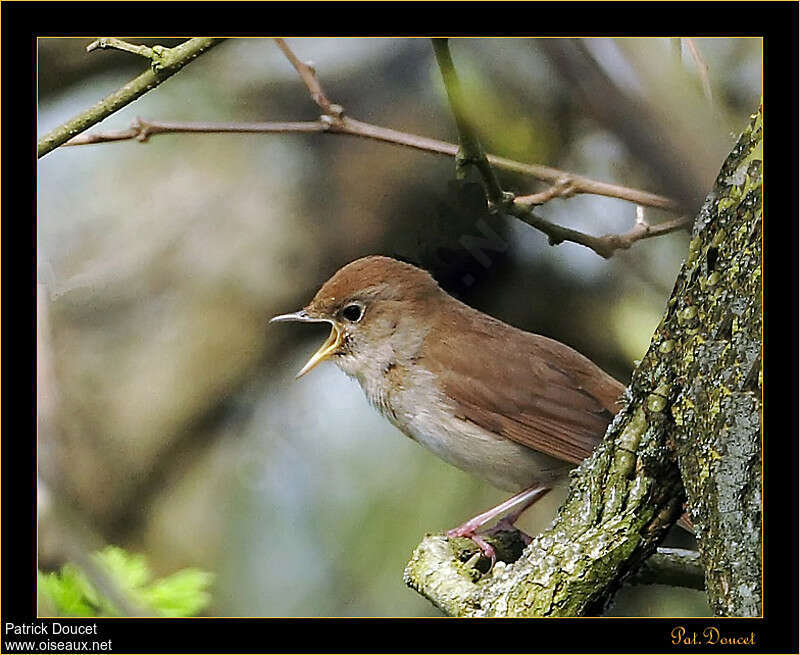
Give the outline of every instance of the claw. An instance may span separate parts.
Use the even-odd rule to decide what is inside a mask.
[[[479,548],[483,555],[488,558],[491,562],[490,570],[495,566],[497,556],[495,548],[479,535],[475,533],[474,527],[465,524],[447,532],[446,536],[450,538],[458,537],[467,538],[474,542]]]
[[[514,510],[499,520],[494,527],[483,531],[490,535],[503,531],[517,530],[523,542],[527,545],[532,541],[531,537],[523,532],[516,529],[513,524],[527,508],[548,492],[551,488],[541,485],[534,485],[497,506],[477,516],[458,527],[445,532],[447,537],[463,537],[472,540],[480,549],[485,556],[491,560],[490,571],[496,562],[496,549],[482,537],[477,534],[478,530],[502,513]]]

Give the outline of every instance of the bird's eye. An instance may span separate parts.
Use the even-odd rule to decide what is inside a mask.
[[[347,320],[351,322],[358,322],[362,318],[363,314],[363,309],[360,305],[356,304],[348,304],[342,311],[342,316]]]

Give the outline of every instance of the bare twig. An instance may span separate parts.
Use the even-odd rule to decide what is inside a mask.
[[[324,133],[355,136],[403,146],[430,153],[452,156],[458,155],[458,146],[452,143],[387,128],[343,116],[336,124],[322,121],[280,122],[175,122],[153,121],[138,118],[129,129],[85,134],[69,140],[62,145],[74,146],[133,139],[144,141],[151,136],[162,134],[203,133]],[[669,198],[641,190],[602,182],[547,166],[525,163],[487,153],[488,161],[497,168],[529,176],[556,185],[567,185],[573,194],[591,194],[617,198],[649,207],[677,211],[677,204]],[[517,201],[525,205],[532,196],[520,196]],[[567,196],[563,193],[558,193],[562,198]]]
[[[438,64],[443,78],[451,109],[457,124],[461,145],[461,154],[465,162],[475,165],[483,178],[489,202],[501,211],[505,211],[547,234],[551,245],[569,241],[588,247],[604,258],[610,258],[616,250],[630,248],[636,241],[679,229],[689,223],[685,217],[669,224],[661,224],[656,231],[645,221],[641,206],[637,206],[637,218],[634,227],[623,235],[612,234],[596,237],[549,222],[531,211],[531,206],[542,203],[556,196],[566,197],[575,193],[569,176],[562,177],[547,191],[527,197],[522,201],[503,191],[472,127],[465,114],[460,85],[449,50],[447,39],[436,38],[432,40]]]
[[[223,40],[216,38],[193,38],[173,48],[166,48],[157,56],[157,60],[152,60],[151,68],[88,109],[52,130],[37,141],[37,158],[42,157],[71,138],[99,122],[165,81],[198,56]],[[97,47],[112,47],[108,45]]]
[[[329,126],[320,121],[296,122],[218,123],[193,122],[189,123],[154,121],[136,118],[128,129],[115,131],[86,133],[73,138],[66,142],[63,146],[75,146],[134,139],[141,142],[147,142],[151,136],[161,134],[194,133],[286,133],[299,132],[304,133],[323,132],[328,130]]]
[[[457,158],[457,166],[474,165],[479,172],[484,182],[488,199],[491,203],[500,204],[510,201],[513,196],[507,195],[503,190],[466,114],[460,83],[449,51],[448,40],[444,38],[433,38],[432,43],[437,61],[443,80],[449,102],[458,130],[461,150]]]
[[[330,102],[323,90],[316,75],[315,67],[309,62],[302,62],[293,52],[282,38],[273,39],[296,70],[309,91],[313,100],[322,110],[324,114],[338,120],[343,114],[343,108],[336,104]]]
[[[156,56],[156,49],[165,50],[162,46],[156,46],[153,48],[143,45],[134,45],[122,40],[111,37],[103,37],[89,44],[86,48],[87,53],[99,49],[115,49],[128,52],[134,54],[153,60]]]
[[[541,192],[525,196],[519,196],[515,198],[515,202],[521,205],[538,206],[543,204],[556,197],[563,198],[572,197],[576,192],[574,180],[571,176],[565,176],[559,180],[549,188]]]
[[[602,182],[550,167],[533,164],[522,164],[509,159],[488,155],[488,159],[493,166],[502,169],[529,175],[543,181],[549,182],[557,187],[561,187],[565,190],[556,194],[560,197],[567,197],[577,194],[590,194],[616,198],[650,207],[663,209],[674,212],[680,211],[680,207],[677,202],[670,198],[638,189]],[[524,196],[515,199],[524,201]]]
[[[567,240],[588,247],[602,257],[609,258],[616,250],[630,248],[636,241],[681,229],[688,223],[684,217],[653,226],[641,221],[625,234],[610,234],[598,237],[552,223],[532,212],[531,208],[555,197],[568,197],[577,193],[590,193],[628,200],[640,205],[675,210],[678,206],[670,199],[643,191],[596,181],[546,166],[527,164],[504,158],[485,154],[459,109],[458,119],[462,146],[366,123],[345,116],[341,107],[331,102],[324,93],[313,68],[299,59],[282,39],[275,39],[278,45],[298,72],[323,114],[318,121],[238,123],[183,123],[148,121],[139,118],[126,130],[86,134],[74,138],[63,145],[77,145],[134,139],[144,142],[154,135],[172,133],[324,133],[356,136],[404,146],[428,152],[464,158],[477,163],[486,184],[490,203],[545,233],[553,246]],[[492,165],[550,182],[553,187],[541,193],[520,197],[509,203],[511,194],[504,193],[492,170]],[[454,106],[462,106],[460,91],[448,50],[434,40],[448,93]]]
[[[695,62],[697,70],[702,86],[704,94],[710,103],[712,100],[712,91],[708,71],[710,69],[702,57],[692,38],[684,38],[687,44],[691,55]]]
[[[423,151],[451,156],[458,156],[458,146],[447,142],[411,134],[363,122],[344,116],[342,107],[330,101],[324,92],[311,64],[302,62],[282,39],[275,39],[276,43],[297,71],[310,93],[313,100],[323,111],[325,118],[319,121],[295,122],[224,123],[190,122],[183,123],[137,120],[126,130],[94,133],[73,138],[63,144],[71,146],[134,139],[144,142],[152,135],[183,133],[314,133],[323,132],[356,136],[404,146]],[[547,166],[525,163],[487,153],[486,158],[492,166],[532,177],[552,184],[559,190],[557,195],[564,198],[572,194],[587,193],[622,199],[642,205],[674,211],[679,207],[672,199],[637,189],[602,182]],[[523,204],[536,196],[518,198]]]
[[[552,223],[534,213],[529,205],[519,204],[516,200],[506,211],[544,233],[548,236],[550,245],[557,245],[563,242],[567,241],[588,247],[603,258],[610,258],[617,250],[630,248],[637,241],[662,235],[687,228],[690,224],[689,217],[681,217],[652,226],[645,221],[637,221],[633,227],[628,232],[621,234],[607,234],[599,237],[586,234],[576,230]]]

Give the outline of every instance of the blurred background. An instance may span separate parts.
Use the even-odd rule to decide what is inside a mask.
[[[353,137],[314,134],[158,135],[145,145],[133,141],[57,149],[40,160],[38,173],[39,389],[39,567],[49,571],[69,560],[69,529],[88,531],[90,543],[110,543],[147,555],[157,575],[193,565],[215,573],[209,616],[438,616],[439,612],[402,582],[403,567],[422,535],[454,527],[507,495],[442,462],[397,431],[370,408],[357,385],[328,363],[296,382],[293,375],[328,334],[322,325],[267,325],[270,316],[300,309],[335,270],[355,258],[377,252],[426,265],[452,294],[505,322],[567,342],[625,382],[656,328],[687,247],[686,232],[643,241],[607,260],[574,243],[551,247],[544,235],[516,220],[487,216],[478,187],[454,184],[453,159]],[[492,153],[678,198],[693,215],[761,95],[760,39],[693,39],[709,71],[707,90],[686,40],[680,50],[675,39],[485,39],[452,39],[451,50],[485,148]],[[299,59],[313,61],[328,97],[356,119],[455,143],[457,136],[428,39],[288,39]],[[290,64],[270,39],[229,39],[99,126],[99,130],[125,129],[135,117],[168,121],[314,120],[319,112]],[[118,51],[84,52],[89,38],[40,38],[38,66],[39,134],[45,134],[143,71],[146,60]],[[628,230],[635,220],[634,204],[609,198],[585,195],[550,201],[537,212],[549,220],[597,235]],[[692,616],[710,613],[702,593],[659,586],[622,589],[611,614]],[[518,523],[530,533],[546,528],[564,495],[553,493]],[[498,171],[503,187],[523,195],[547,188],[533,178]],[[476,256],[473,243],[486,237],[484,226],[498,236]],[[676,215],[648,208],[645,215],[652,224]],[[692,547],[691,537],[671,533],[667,544]],[[79,518],[65,523],[65,506]]]

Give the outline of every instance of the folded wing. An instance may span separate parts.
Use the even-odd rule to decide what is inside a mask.
[[[519,330],[494,319],[487,321],[487,317],[464,305],[459,311],[443,316],[438,338],[428,337],[426,351],[433,355],[427,363],[438,376],[444,392],[456,405],[459,416],[497,434],[567,462],[578,463],[587,457],[602,438],[609,423],[615,414],[624,386],[575,350],[551,339]]]

